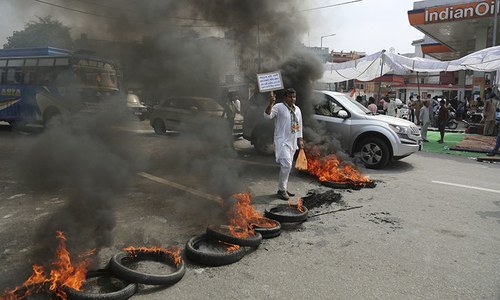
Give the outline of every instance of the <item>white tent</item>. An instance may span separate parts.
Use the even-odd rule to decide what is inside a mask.
[[[482,71],[489,72],[500,70],[500,46],[495,46],[475,52],[456,60],[450,61],[440,61],[431,59],[419,58],[410,58],[400,55],[383,51],[372,54],[359,59],[342,63],[326,63],[324,73],[321,82],[332,83],[355,79],[362,81],[369,81],[388,73],[403,75],[413,72],[432,72],[466,70]]]

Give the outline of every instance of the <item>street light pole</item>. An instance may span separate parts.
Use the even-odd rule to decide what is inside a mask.
[[[335,34],[328,34],[330,35],[321,36],[320,46],[321,50],[323,48],[322,45],[323,38],[337,35]]]

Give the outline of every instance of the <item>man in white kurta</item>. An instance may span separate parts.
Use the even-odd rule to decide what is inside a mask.
[[[303,135],[302,116],[300,108],[295,105],[296,99],[296,91],[293,89],[287,89],[285,98],[283,102],[274,105],[276,99],[274,95],[270,97],[270,102],[264,113],[264,117],[268,119],[274,119],[275,124],[274,135],[275,156],[277,161],[280,165],[280,170],[277,196],[285,201],[290,197],[295,195],[289,192],[287,186],[290,173],[292,168],[293,158],[297,148],[304,148]]]
[[[429,106],[430,102],[426,99],[423,103],[423,107],[420,110],[420,112],[418,118],[420,122],[421,125],[422,123],[421,130],[421,136],[424,142],[428,142],[427,135],[428,128],[430,124],[431,121],[430,116],[430,111]]]

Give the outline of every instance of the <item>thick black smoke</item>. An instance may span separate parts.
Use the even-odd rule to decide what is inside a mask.
[[[122,60],[124,77],[127,81],[139,83],[144,89],[144,100],[153,103],[174,95],[206,96],[218,99],[224,97],[219,86],[222,76],[236,67],[250,84],[255,85],[255,72],[281,70],[286,87],[295,87],[299,93],[299,104],[308,116],[312,113],[312,106],[308,101],[314,80],[321,78],[322,64],[299,44],[299,39],[308,29],[305,19],[297,10],[299,1],[239,0],[197,0],[175,1],[157,0],[61,1],[53,0],[52,3],[81,11],[66,10],[38,3],[40,16],[51,15],[73,29],[74,36],[84,32],[90,39],[128,42],[126,49],[94,46],[94,51]],[[140,154],[129,137],[116,138],[109,128],[117,123],[101,116],[80,122],[74,127],[51,129],[32,140],[25,157],[23,177],[30,186],[40,191],[59,189],[69,199],[65,207],[52,218],[40,231],[41,242],[46,236],[53,242],[53,229],[67,230],[69,236],[77,236],[82,247],[102,247],[112,243],[111,234],[115,224],[114,212],[117,200],[124,191],[134,173],[149,156],[139,154],[140,161],[136,161],[126,148]],[[239,180],[242,170],[234,164],[228,167],[227,158],[235,155],[227,128],[219,123],[206,125],[198,132],[179,136],[180,145],[178,149],[166,149],[156,157],[164,169],[198,176],[201,187],[223,197],[244,190]],[[224,32],[228,38],[206,37],[210,35],[221,36]],[[14,1],[21,6],[24,1]]]

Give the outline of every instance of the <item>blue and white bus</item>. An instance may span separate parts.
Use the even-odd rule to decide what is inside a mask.
[[[91,55],[50,47],[42,47],[40,48],[24,48],[0,49],[0,121],[7,122],[12,125],[17,124],[40,123],[45,125],[56,116],[62,116],[84,110],[92,110],[107,97],[119,94],[119,84],[117,68],[111,61]]]

